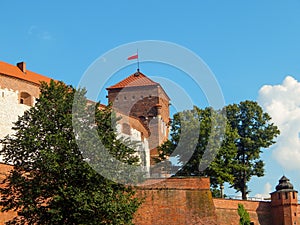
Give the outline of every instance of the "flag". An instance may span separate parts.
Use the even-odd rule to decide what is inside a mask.
[[[138,53],[136,53],[136,54],[129,57],[126,59],[129,60],[138,59]]]

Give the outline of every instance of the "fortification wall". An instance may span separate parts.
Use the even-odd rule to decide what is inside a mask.
[[[0,133],[0,138],[4,138],[7,134],[11,134],[12,132],[13,122],[17,121],[18,117],[19,116],[23,114],[25,110],[29,109],[31,107],[24,104],[20,104],[19,101],[19,92],[17,91],[9,90],[5,88],[5,89],[0,88],[0,128],[1,126]]]
[[[19,97],[20,93],[19,91],[9,90],[6,88],[2,89],[0,86],[0,139],[2,139],[8,135],[12,135],[14,131],[12,130],[13,124],[13,123],[17,121],[19,116],[23,115],[24,111],[28,110],[31,107],[24,104],[19,104]],[[3,162],[3,158],[1,154],[0,157],[0,162]],[[0,143],[0,148],[2,148],[2,146]]]
[[[6,89],[22,92],[26,92],[35,97],[36,98],[38,97],[40,92],[39,85],[33,83],[25,80],[20,79],[7,75],[0,74],[0,87],[4,89],[4,88],[8,88]]]
[[[149,180],[147,181],[149,185],[142,186],[138,188],[137,193],[138,196],[146,199],[135,215],[134,222],[137,225],[182,225],[187,224],[212,225],[216,225],[217,221],[211,193],[209,189],[209,178],[170,178],[163,180]],[[155,183],[159,181],[162,182]]]
[[[7,135],[13,133],[12,126],[13,128],[13,123],[17,121],[19,116],[23,115],[24,111],[28,110],[34,103],[40,92],[39,90],[39,86],[35,84],[22,80],[11,77],[4,75],[0,75],[0,128],[1,126],[0,133],[0,139],[4,138]],[[2,160],[0,155],[0,161]]]
[[[271,225],[272,223],[271,206],[270,202],[254,201],[233,200],[231,199],[222,199],[214,198],[213,200],[216,211],[217,216],[219,225],[239,225],[239,218],[240,218],[237,211],[239,203],[244,205],[245,208],[248,212],[250,216],[251,221],[256,225]]]
[[[13,167],[12,166],[1,163],[0,164],[0,187],[3,187],[2,181],[5,179],[7,173],[8,175],[9,171],[13,169]],[[17,212],[15,211],[11,211],[7,212],[0,212],[0,225],[4,225],[5,223],[6,222],[11,219],[17,215]]]

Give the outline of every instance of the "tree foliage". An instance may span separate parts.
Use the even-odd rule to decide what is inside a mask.
[[[215,187],[226,182],[230,183],[237,191],[241,191],[244,200],[248,192],[247,182],[254,176],[264,176],[264,162],[259,158],[263,148],[267,148],[275,142],[274,139],[279,133],[278,129],[274,124],[270,122],[270,116],[262,110],[260,106],[255,102],[251,101],[246,101],[239,104],[229,105],[220,110],[214,110],[210,108],[200,109],[196,107],[192,110],[176,113],[171,123],[171,139],[159,147],[161,160],[173,154],[183,166],[176,174],[182,176],[196,176],[203,175],[210,176],[212,186]],[[175,153],[178,148],[183,150],[181,152]],[[205,164],[205,160],[209,161],[209,165]],[[201,165],[207,165],[207,167],[201,167]]]
[[[238,213],[240,217],[240,219],[239,224],[242,225],[250,225],[251,223],[249,214],[245,208],[244,208],[243,204],[238,204]]]
[[[235,159],[238,163],[238,167],[234,167],[233,174],[235,179],[233,186],[236,190],[242,192],[242,198],[246,199],[249,191],[246,183],[250,180],[252,176],[256,176],[260,177],[264,175],[264,162],[260,158],[260,153],[262,153],[262,149],[270,146],[275,143],[274,138],[278,136],[280,132],[274,124],[270,122],[271,118],[268,114],[263,112],[262,108],[255,102],[251,101],[245,101],[238,104],[233,104],[226,107],[227,118],[230,125],[238,134],[238,136],[235,140],[235,144],[237,148],[237,152]]]
[[[15,134],[2,140],[3,148],[0,152],[5,162],[14,165],[13,169],[4,181],[4,186],[0,190],[2,198],[0,202],[3,211],[16,210],[19,214],[6,224],[39,224],[43,225],[64,224],[132,224],[133,215],[140,203],[139,199],[135,198],[132,187],[113,182],[96,172],[85,160],[76,142],[72,124],[72,106],[75,93],[80,93],[81,98],[78,112],[86,111],[95,113],[95,120],[93,125],[96,126],[101,140],[112,155],[123,162],[136,165],[138,158],[131,156],[136,152],[117,141],[112,126],[111,113],[109,109],[101,111],[89,106],[84,96],[85,90],[77,90],[60,82],[51,81],[50,84],[42,83],[41,88],[41,94],[34,107],[27,111],[14,125]],[[90,127],[86,123],[91,117],[87,113],[85,117],[79,113],[82,127]],[[88,135],[81,137],[87,148],[94,146]]]
[[[165,159],[173,153],[175,149],[181,149],[174,157],[178,158],[178,162],[184,166],[176,173],[176,176],[196,176],[209,175],[211,179],[211,183],[213,188],[226,182],[232,183],[234,178],[231,173],[234,163],[233,159],[236,152],[236,147],[233,143],[236,134],[231,129],[224,118],[223,112],[214,110],[210,108],[201,109],[195,106],[194,109],[175,114],[171,124],[171,139],[169,140],[159,147],[161,159]]]

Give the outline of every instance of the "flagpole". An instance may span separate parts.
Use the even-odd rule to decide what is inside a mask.
[[[137,50],[137,72],[140,72],[139,64],[139,60],[138,49]]]

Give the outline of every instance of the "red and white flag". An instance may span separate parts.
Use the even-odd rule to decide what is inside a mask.
[[[138,59],[138,53],[136,53],[136,54],[129,57],[126,59],[129,60]]]

